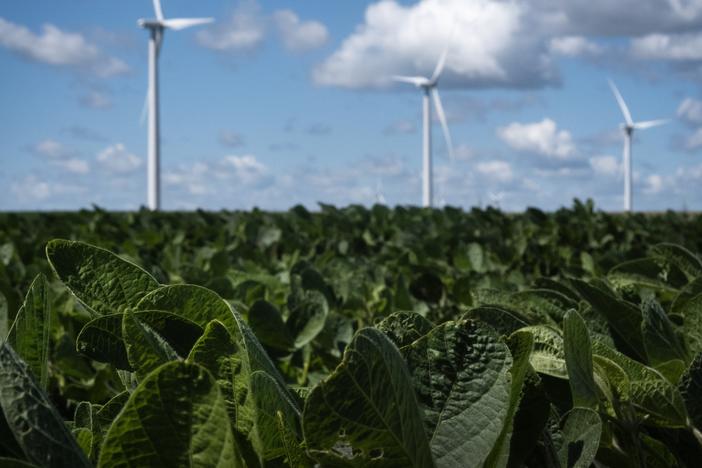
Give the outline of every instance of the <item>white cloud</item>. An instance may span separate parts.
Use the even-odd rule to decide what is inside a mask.
[[[299,17],[291,10],[279,10],[273,13],[273,20],[277,27],[285,47],[294,52],[303,52],[323,46],[329,40],[329,34],[326,27],[322,23],[315,21],[300,21]]]
[[[588,55],[599,55],[602,51],[602,47],[582,36],[562,36],[558,37],[552,38],[549,44],[549,49],[551,53],[562,56],[573,57]]]
[[[702,101],[688,97],[682,101],[677,110],[677,116],[684,121],[688,123],[702,125]]]
[[[387,135],[404,134],[412,134],[416,132],[416,125],[413,121],[407,120],[400,120],[394,122],[389,125],[383,130],[383,134]]]
[[[142,159],[134,154],[129,152],[121,142],[113,145],[109,146],[98,153],[96,159],[101,166],[110,172],[121,174],[131,173],[139,168],[142,164]]]
[[[699,128],[693,132],[685,141],[685,148],[690,151],[693,151],[702,148],[702,128]]]
[[[674,34],[673,35],[663,34],[652,34],[639,38],[633,39],[631,43],[631,50],[634,56],[643,59],[656,59],[676,61],[695,61],[702,60],[702,34],[696,33]]]
[[[61,143],[52,139],[45,139],[32,146],[32,150],[35,154],[52,159],[58,159],[66,157],[72,152]]]
[[[65,32],[51,24],[43,25],[41,34],[36,34],[24,26],[18,25],[0,17],[0,45],[22,56],[35,61],[55,66],[73,67],[90,71],[99,77],[109,77],[129,72],[128,64],[116,58],[107,56],[96,46],[90,43],[79,33]]]
[[[542,85],[556,80],[545,46],[533,32],[524,30],[522,20],[528,9],[525,3],[516,1],[498,2],[487,0],[424,0],[413,5],[403,5],[394,0],[385,0],[367,6],[364,20],[336,51],[314,70],[313,77],[318,84],[357,88],[389,85],[392,74],[427,75],[434,69],[438,58],[450,40],[449,56],[445,70],[444,83],[455,86],[476,87],[491,85],[524,87]],[[455,34],[449,35],[455,24]]]
[[[65,170],[72,173],[79,174],[86,174],[90,172],[90,167],[87,161],[77,158],[71,158],[66,160],[58,161],[57,164]]]
[[[222,52],[249,52],[259,47],[265,39],[266,28],[265,19],[258,4],[252,0],[241,2],[228,21],[220,22],[209,28],[199,31],[196,36],[198,43],[205,47]]]
[[[497,160],[495,161],[480,162],[475,167],[477,172],[493,180],[500,182],[510,182],[513,178],[513,173],[511,165],[507,162]]]
[[[646,177],[645,181],[645,185],[643,191],[648,194],[658,194],[663,190],[664,186],[664,180],[662,176],[658,174],[651,174]]]
[[[524,124],[515,122],[504,127],[498,128],[497,133],[500,138],[511,147],[516,150],[537,154],[560,160],[568,159],[575,154],[575,147],[570,132],[563,130],[558,130],[555,122],[548,118],[546,118],[540,122]]]
[[[590,158],[589,161],[591,167],[596,174],[608,176],[612,176],[621,173],[622,169],[622,165],[619,159],[609,155],[599,156]]]
[[[268,174],[268,170],[265,165],[258,161],[254,155],[244,155],[240,156],[230,155],[223,158],[224,165],[234,168],[234,177],[244,184],[251,185],[261,182]]]
[[[32,200],[36,201],[45,200],[50,196],[52,192],[50,184],[48,182],[41,180],[31,174],[20,181],[12,182],[11,189],[15,196],[22,201]]]

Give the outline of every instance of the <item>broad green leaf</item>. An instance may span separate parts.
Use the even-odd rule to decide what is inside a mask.
[[[90,464],[56,410],[30,373],[28,367],[8,344],[4,343],[0,347],[0,406],[10,428],[26,456],[31,462],[41,466],[64,467],[70,468],[79,467],[89,467]]]
[[[690,281],[694,279],[702,276],[702,260],[684,247],[676,244],[668,243],[660,243],[651,248],[651,254],[666,260],[684,272]]]
[[[559,292],[547,289],[529,289],[513,294],[510,298],[514,308],[528,316],[541,318],[541,322],[561,321],[566,312],[572,308],[577,307],[578,304]]]
[[[284,460],[289,466],[299,468],[310,468],[314,465],[312,461],[307,455],[302,443],[300,443],[297,436],[288,429],[288,424],[282,411],[277,411],[276,416],[276,420],[278,428],[278,433],[283,445],[285,453],[285,458]]]
[[[293,301],[289,301],[290,314],[286,323],[287,328],[289,332],[294,338],[294,346],[299,349],[313,340],[323,329],[329,310],[326,298],[323,294],[315,290],[310,290],[298,293]]]
[[[597,389],[594,379],[591,342],[587,327],[582,318],[575,310],[571,310],[566,315],[563,323],[564,347],[566,366],[574,407],[582,407],[597,410],[599,399]]]
[[[83,427],[75,428],[71,431],[78,445],[86,456],[90,459],[93,445],[93,435],[90,429]]]
[[[270,460],[286,457],[286,440],[294,439],[300,442],[302,438],[300,423],[301,414],[295,402],[291,400],[287,393],[274,378],[261,371],[251,373],[250,382],[250,390],[253,397],[255,409],[255,427],[256,435],[254,441],[254,446],[264,462]],[[279,423],[278,415],[282,415],[282,427]]]
[[[497,440],[493,446],[484,466],[488,468],[507,467],[510,455],[510,448],[515,419],[523,393],[525,380],[530,370],[529,358],[533,348],[533,336],[525,331],[518,331],[509,337],[508,344],[513,360],[510,370],[511,380],[510,397],[504,424]]]
[[[558,455],[561,467],[566,468],[589,468],[594,460],[600,443],[600,439],[602,432],[602,422],[598,414],[594,410],[586,408],[574,408],[565,415],[565,423],[562,431],[563,435],[563,443],[559,450]]]
[[[2,292],[0,292],[0,343],[4,342],[8,334],[10,324],[9,317],[9,313],[7,300]]]
[[[697,355],[683,375],[679,382],[678,387],[683,399],[692,424],[699,430],[702,429],[702,353]]]
[[[382,332],[367,328],[359,331],[346,349],[342,362],[332,375],[314,388],[307,398],[303,415],[303,430],[309,453],[315,458],[326,459],[325,467],[332,460],[337,460],[334,464],[350,466],[434,467],[434,462],[422,420],[422,413],[416,400],[411,378],[404,361],[398,350]]]
[[[680,360],[684,362],[689,362],[689,357],[685,345],[680,336],[658,302],[652,299],[646,299],[641,306],[642,312],[643,320],[641,325],[645,348],[649,363],[655,367],[673,360]]]
[[[571,283],[578,292],[594,309],[605,317],[612,328],[624,341],[629,347],[632,352],[637,353],[638,356],[645,359],[644,345],[641,333],[641,325],[642,319],[641,312],[633,305],[617,298],[608,292],[601,288],[576,279],[572,279]]]
[[[430,321],[421,315],[415,312],[407,311],[409,312],[396,312],[383,319],[376,328],[386,334],[395,345],[399,348],[410,344],[430,332],[433,327]]]
[[[676,311],[683,316],[683,332],[690,350],[691,354],[696,355],[702,352],[702,292],[695,296],[686,300],[684,304]]]
[[[4,468],[38,468],[37,465],[32,464],[18,459],[4,457],[0,457],[0,465]]]
[[[208,371],[197,364],[186,362],[169,362],[148,375],[131,396],[111,426],[102,445],[98,467],[127,466],[152,467],[169,466],[210,467],[227,467],[232,465],[236,456],[233,436],[223,398],[214,379]]]
[[[19,310],[7,338],[8,342],[27,365],[38,380],[42,389],[46,390],[48,383],[49,338],[51,327],[51,314],[49,292],[49,288],[45,277],[40,274],[33,281],[26,296],[23,306]]]
[[[93,319],[83,327],[76,340],[76,347],[79,352],[97,361],[110,363],[118,369],[131,370],[128,359],[122,335],[122,326],[123,314],[110,314]],[[146,324],[166,340],[180,356],[187,355],[196,341],[203,333],[202,327],[187,319],[170,312],[158,311],[141,311],[132,313],[139,321]]]
[[[85,306],[101,315],[116,313],[135,308],[139,302],[145,295],[159,286],[156,280],[148,273],[136,265],[104,249],[80,242],[56,239],[47,243],[46,252],[50,265],[61,280]]]
[[[621,289],[633,286],[648,288],[656,290],[675,290],[675,288],[667,283],[663,280],[664,274],[663,269],[660,264],[651,258],[643,258],[639,259],[631,260],[619,264],[612,268],[607,274],[607,278],[612,285],[616,288]]]
[[[284,352],[292,352],[295,348],[295,338],[290,332],[285,323],[279,310],[273,305],[266,301],[260,300],[254,303],[250,308],[248,312],[248,322],[250,327],[261,342],[267,347]]]
[[[123,391],[112,398],[92,415],[92,443],[93,441],[91,459],[96,462],[99,456],[99,452],[102,442],[112,423],[126,403],[130,395],[128,391]]]
[[[512,432],[509,445],[509,467],[520,467],[535,448],[538,440],[546,425],[550,414],[550,403],[546,395],[541,377],[531,368],[525,376],[518,408],[512,423]],[[528,333],[519,331],[517,334]]]
[[[528,319],[517,312],[501,306],[489,305],[484,305],[472,309],[465,314],[463,318],[477,319],[491,326],[500,333],[508,336],[519,329],[528,326]]]
[[[671,314],[681,314],[681,310],[689,300],[701,294],[702,294],[702,276],[697,278],[682,288],[678,294],[674,299],[669,312]]]
[[[565,354],[563,338],[560,331],[554,327],[543,325],[526,327],[521,329],[533,334],[534,346],[530,359],[530,362],[535,371],[544,374],[563,379],[568,379],[568,374],[566,368]]]
[[[649,422],[666,427],[687,427],[687,414],[682,396],[675,386],[671,383],[657,371],[638,362],[624,355],[605,345],[595,341],[593,345],[593,354],[609,359],[624,371],[628,379],[628,398],[637,408],[641,412],[649,418]],[[620,395],[626,394],[626,389],[618,388]],[[619,384],[614,380],[614,386]]]
[[[437,467],[459,467],[482,466],[500,435],[506,420],[510,398],[510,369],[512,365],[512,357],[506,344],[500,340],[496,332],[482,323],[469,320],[461,320],[454,322],[447,322],[435,328],[422,338],[402,349],[412,378],[419,403],[424,412],[425,429],[430,439],[430,445]]]
[[[128,311],[123,314],[122,329],[127,354],[130,366],[136,373],[139,379],[143,379],[152,371],[163,364],[180,359],[180,357],[166,340],[148,325],[142,322],[132,313]]]

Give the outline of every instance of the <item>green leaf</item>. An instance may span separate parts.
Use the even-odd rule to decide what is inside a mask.
[[[511,385],[509,401],[505,422],[498,438],[493,446],[484,466],[488,468],[507,467],[510,455],[510,448],[515,419],[523,393],[525,380],[530,370],[529,358],[533,348],[533,336],[525,331],[518,331],[509,337],[508,344],[513,360],[510,370],[511,378]]]
[[[0,343],[4,342],[8,334],[9,326],[9,313],[7,300],[2,292],[0,292]]]
[[[309,453],[314,457],[326,460],[325,466],[331,460],[336,460],[335,464],[350,466],[407,466],[427,468],[434,466],[431,451],[422,421],[422,414],[413,390],[411,377],[399,351],[383,333],[374,329],[367,328],[359,331],[346,349],[342,362],[332,375],[314,388],[307,398],[303,415],[303,430]]]
[[[532,334],[534,341],[534,347],[530,357],[530,362],[535,371],[544,374],[563,379],[568,379],[568,374],[566,368],[565,354],[563,338],[559,330],[553,327],[545,325],[538,325],[527,327],[521,329]]]
[[[51,404],[47,396],[38,385],[30,373],[27,366],[8,344],[4,343],[0,347],[0,405],[10,428],[26,456],[31,462],[40,466],[65,467],[88,467],[91,465],[65,425],[56,409]]]
[[[20,460],[12,458],[0,457],[0,465],[4,468],[38,468],[37,465],[32,464],[25,461]]]
[[[642,319],[641,312],[633,305],[617,298],[607,291],[597,286],[592,285],[580,280],[572,279],[571,283],[581,296],[599,313],[603,315],[616,333],[621,337],[631,350],[639,357],[645,359],[644,345],[641,333],[641,325]]]
[[[313,466],[313,462],[308,457],[303,446],[299,441],[297,436],[293,432],[288,429],[288,424],[282,411],[278,411],[276,414],[276,418],[279,436],[283,444],[285,452],[285,457],[284,461],[287,462],[288,466],[298,468],[310,468]]]
[[[702,353],[700,353],[694,359],[679,381],[678,387],[683,399],[692,424],[699,430],[702,426]]]
[[[143,298],[137,306],[137,310],[159,310],[171,312],[195,323],[204,329],[211,320],[218,320],[232,331],[237,327],[229,304],[213,291],[200,286],[185,284],[180,285],[169,285],[160,287]]]
[[[399,348],[410,344],[430,332],[433,327],[430,321],[421,315],[415,312],[395,312],[382,320],[376,328],[386,334],[395,345]]]
[[[134,308],[145,295],[159,286],[156,280],[148,273],[136,265],[119,257],[107,250],[81,242],[56,239],[47,243],[46,252],[50,265],[61,280],[85,306],[101,315],[120,312]]]
[[[431,450],[438,467],[459,467],[482,466],[500,435],[506,420],[510,398],[510,369],[512,365],[512,358],[508,348],[493,329],[479,322],[467,320],[460,320],[439,325],[423,337],[402,350],[411,374],[419,403],[425,414],[425,429],[430,438]]]
[[[597,410],[599,399],[597,389],[594,378],[591,342],[587,327],[583,319],[575,310],[571,310],[566,315],[563,323],[564,345],[565,359],[574,407],[582,407]]]
[[[593,354],[609,359],[625,372],[628,382],[628,389],[622,387],[621,377],[611,372],[607,372],[607,377],[621,395],[629,394],[627,399],[635,405],[639,412],[646,416],[650,423],[666,427],[687,427],[687,414],[682,396],[675,386],[657,371],[638,362],[624,355],[605,345],[595,341],[593,345]]]
[[[273,305],[266,301],[260,300],[254,303],[250,308],[248,312],[248,321],[251,328],[260,341],[267,347],[284,352],[292,352],[295,348],[295,337],[291,334],[286,325],[279,310]]]
[[[589,468],[594,460],[598,449],[602,432],[602,422],[598,414],[590,408],[574,408],[565,415],[565,423],[562,431],[563,435],[563,443],[558,453],[558,457],[562,468]]]
[[[642,309],[643,321],[641,325],[645,348],[649,363],[655,367],[673,360],[680,360],[684,362],[689,362],[689,357],[681,338],[674,328],[674,326],[667,316],[658,302],[653,299],[645,299],[642,305]]]
[[[299,349],[313,340],[323,329],[329,310],[326,298],[323,294],[315,290],[308,290],[295,295],[294,301],[289,300],[290,314],[286,324],[287,328],[294,339],[294,346]]]
[[[677,312],[683,316],[683,332],[690,350],[691,354],[696,355],[702,352],[702,292],[695,296],[686,300],[684,304],[680,306]]]
[[[98,467],[126,466],[155,467],[165,466],[227,467],[232,465],[236,457],[233,437],[223,398],[214,379],[207,370],[196,364],[188,362],[171,362],[158,368],[143,381],[132,395],[109,429],[102,446]]]
[[[122,329],[122,333],[126,346],[126,351],[131,368],[134,369],[139,379],[143,379],[152,371],[158,367],[170,361],[179,360],[180,358],[167,341],[148,325],[142,322],[132,313],[128,311],[123,314]]]
[[[254,441],[254,447],[264,461],[285,457],[286,453],[286,440],[294,439],[299,444],[302,438],[301,434],[300,419],[301,414],[295,402],[291,400],[287,393],[274,378],[261,371],[251,373],[250,383],[250,390],[253,397],[255,409],[255,427],[256,435]],[[278,414],[282,417],[282,426],[279,425]]]
[[[45,277],[41,274],[35,278],[30,287],[23,305],[19,310],[8,335],[7,341],[28,366],[39,382],[42,389],[46,390],[48,383],[49,338],[51,327],[51,314],[49,294],[49,288]]]
[[[118,369],[131,370],[122,335],[122,326],[123,314],[110,314],[93,319],[83,327],[76,340],[76,347],[79,352],[97,361],[109,363]],[[202,327],[185,318],[170,312],[158,311],[141,311],[132,313],[139,321],[147,325],[166,340],[180,356],[187,355],[196,341],[203,333]]]
[[[698,277],[702,276],[702,260],[684,247],[676,244],[668,243],[661,243],[651,247],[651,254],[667,261],[678,268],[683,271],[690,281]]]
[[[676,289],[663,280],[664,274],[663,267],[652,258],[642,258],[624,262],[617,265],[610,270],[607,274],[607,278],[615,288],[621,289],[633,286],[665,291]]]
[[[669,313],[674,314],[681,314],[680,310],[682,309],[689,300],[701,294],[702,294],[702,276],[697,278],[682,288],[678,294],[674,299],[671,305]]]
[[[471,309],[462,318],[477,319],[491,326],[500,333],[508,336],[519,329],[528,326],[528,319],[517,312],[501,306],[491,305],[485,305]]]

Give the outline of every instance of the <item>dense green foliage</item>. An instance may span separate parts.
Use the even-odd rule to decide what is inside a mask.
[[[285,213],[110,213],[99,210],[64,214],[0,214],[0,463],[9,466],[245,466],[586,467],[591,465],[625,467],[698,466],[702,451],[702,303],[702,216],[679,214],[609,215],[577,202],[573,208],[548,214],[535,210],[509,215],[494,210],[480,211],[324,207],[316,214],[299,207]]]

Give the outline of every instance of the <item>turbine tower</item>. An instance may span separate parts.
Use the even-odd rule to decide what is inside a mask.
[[[609,80],[609,84],[612,91],[625,120],[621,127],[624,133],[624,146],[623,155],[624,177],[624,210],[628,212],[632,211],[632,167],[631,150],[634,130],[642,130],[658,126],[667,123],[669,119],[663,119],[638,122],[634,122],[630,112],[620,92],[612,80]]]
[[[440,57],[431,78],[419,76],[393,76],[393,80],[406,83],[412,84],[421,89],[423,93],[423,156],[422,161],[423,171],[422,194],[422,202],[424,207],[432,207],[433,201],[432,149],[431,140],[431,105],[430,94],[433,99],[437,115],[442,126],[444,136],[447,146],[450,158],[453,159],[453,151],[451,138],[447,124],[446,118],[437,88],[439,79],[443,70],[446,60],[448,52],[448,48],[446,48]]]
[[[163,39],[165,29],[180,30],[199,25],[211,23],[214,18],[182,18],[164,19],[160,0],[153,0],[153,5],[156,17],[155,19],[138,19],[138,25],[143,28],[148,29],[150,34],[148,52],[149,56],[147,104],[148,110],[148,164],[147,175],[148,197],[148,208],[152,210],[159,210],[161,205],[160,200],[160,144],[158,59]]]

